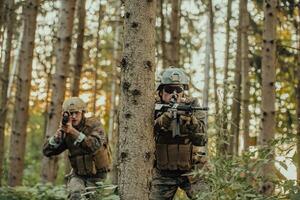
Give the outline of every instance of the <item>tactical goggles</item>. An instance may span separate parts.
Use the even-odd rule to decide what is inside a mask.
[[[164,91],[169,94],[175,93],[173,92],[176,91],[176,93],[180,93],[183,92],[184,88],[183,90],[183,87],[179,86],[169,85],[165,85],[164,87]]]

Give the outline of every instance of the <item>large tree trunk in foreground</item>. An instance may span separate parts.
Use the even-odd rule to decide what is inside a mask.
[[[73,23],[75,7],[75,0],[70,0],[66,1],[61,1],[59,21],[58,34],[58,39],[56,55],[57,62],[56,65],[56,70],[52,80],[52,94],[49,111],[46,132],[46,140],[55,133],[58,128],[61,117],[61,107],[64,100],[65,93],[66,89],[66,80],[68,75],[67,73],[69,70],[69,62],[71,43]],[[58,159],[57,155],[50,158],[44,157],[42,163],[42,182],[54,182],[56,178],[57,174],[58,164],[57,166]]]
[[[155,88],[154,84],[155,66],[155,15],[156,1],[126,0],[125,5],[124,52],[121,64],[121,96],[120,100],[119,127],[120,132],[119,141],[119,167],[120,171],[118,180],[119,184],[119,190],[121,199],[126,200],[141,199],[145,200],[149,199],[150,185],[152,178],[152,173],[154,154],[154,139],[153,135],[154,115],[154,94]]]
[[[14,116],[13,118],[11,135],[9,157],[9,163],[8,186],[15,186],[22,184],[23,171],[24,167],[25,151],[27,127],[27,123],[29,118],[28,113],[29,103],[29,99],[31,84],[31,77],[33,54],[35,35],[37,14],[38,12],[39,0],[28,0],[23,7],[23,21],[21,34],[21,44],[18,55],[16,64],[18,69],[16,84],[16,96],[14,106]]]

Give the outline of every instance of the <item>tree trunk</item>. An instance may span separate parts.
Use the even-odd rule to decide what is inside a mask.
[[[171,21],[170,27],[171,39],[170,43],[171,45],[170,54],[171,52],[169,59],[170,59],[170,63],[172,66],[179,67],[180,63],[180,20],[181,16],[180,12],[180,8],[181,0],[173,0],[172,2]]]
[[[7,104],[8,100],[7,95],[9,78],[9,71],[11,58],[12,38],[13,34],[14,16],[13,18],[14,12],[14,0],[11,0],[6,2],[6,12],[7,30],[6,41],[5,48],[6,46],[5,53],[3,70],[1,73],[1,80],[0,107],[0,187],[1,185],[3,167],[4,153],[5,128],[7,112]]]
[[[75,0],[70,0],[66,1],[61,1],[59,21],[57,46],[56,57],[57,61],[56,66],[56,70],[52,80],[52,94],[49,111],[48,117],[48,121],[46,131],[46,140],[55,133],[59,125],[59,122],[61,118],[61,106],[63,102],[65,94],[66,88],[66,79],[68,75],[67,73],[69,70],[69,62],[72,34],[73,23],[75,7]],[[57,164],[58,160],[58,156],[54,156],[50,158],[44,157],[42,161],[42,182],[54,182],[56,178],[57,174],[58,165]]]
[[[77,96],[79,95],[80,85],[80,80],[82,68],[83,67],[84,51],[83,44],[84,46],[84,35],[85,25],[86,11],[85,7],[86,1],[84,0],[78,0],[77,3],[77,8],[78,28],[78,35],[76,43],[77,45],[75,57],[75,66],[73,82],[72,87],[72,96]]]
[[[243,89],[242,96],[242,100],[243,125],[243,129],[242,127],[244,138],[244,150],[248,150],[250,142],[249,131],[249,122],[250,118],[249,103],[250,95],[249,93],[250,89],[249,70],[250,66],[248,53],[249,53],[248,31],[249,27],[249,13],[247,8],[248,0],[243,0],[242,8],[241,8],[243,16],[242,19],[241,35],[242,61],[242,91]]]
[[[4,26],[5,18],[6,13],[7,13],[5,9],[6,9],[5,6],[6,6],[5,3],[6,5],[6,0],[0,0],[0,39],[1,41],[3,32],[2,27]],[[14,0],[10,0],[13,2],[14,4]],[[10,3],[12,2],[7,1]],[[9,23],[6,24],[9,25]]]
[[[217,78],[216,63],[215,54],[214,37],[214,16],[212,0],[209,0],[208,3],[208,9],[210,21],[210,35],[211,47],[210,47],[212,59],[213,77],[214,77],[213,81],[214,85],[214,91],[215,107],[216,113],[219,113],[218,95],[217,92],[218,89],[217,84]]]
[[[232,107],[232,115],[230,133],[231,136],[229,150],[228,150],[232,155],[236,155],[238,154],[239,142],[239,133],[240,125],[239,127],[240,119],[240,113],[241,107],[240,109],[241,101],[241,53],[240,55],[241,49],[241,35],[242,15],[242,10],[241,12],[242,4],[243,0],[239,0],[239,23],[237,29],[237,44],[235,70],[235,74],[234,81],[235,87],[233,100]]]
[[[264,25],[263,36],[262,59],[262,114],[262,131],[259,137],[259,145],[265,146],[274,139],[275,131],[275,78],[276,56],[276,26],[277,22],[276,18],[277,14],[277,0],[264,0]],[[267,164],[263,169],[263,174],[267,177],[272,175],[272,164]],[[269,157],[271,159],[275,158],[273,152]]]
[[[108,136],[112,153],[113,166],[112,173],[112,181],[113,185],[118,183],[117,165],[118,161],[117,159],[118,155],[117,148],[118,135],[116,134],[115,127],[116,104],[117,89],[116,87],[117,83],[116,82],[118,78],[117,73],[117,68],[120,58],[120,41],[121,37],[120,36],[121,28],[119,24],[120,23],[117,23],[115,28],[114,45],[113,49],[114,49],[113,55],[112,70],[111,91],[110,89],[111,93],[110,106],[111,104],[109,115],[109,121]],[[120,18],[118,12],[116,21],[119,22]]]
[[[211,49],[210,51],[211,46],[210,29],[210,18],[209,13],[208,11],[207,20],[206,38],[205,61],[204,76],[203,100],[203,106],[206,107],[208,106],[209,93],[209,89],[210,71],[210,57]]]
[[[296,70],[297,76],[297,83],[296,92],[296,96],[297,108],[296,106],[297,120],[298,124],[297,125],[297,166],[297,181],[299,186],[300,184],[300,51],[298,51],[297,58],[297,72]],[[298,3],[298,21],[297,25],[299,25],[295,28],[297,28],[298,43],[298,47],[300,50],[300,6]]]
[[[159,0],[160,4],[159,6],[160,16],[161,23],[160,26],[160,30],[161,42],[160,40],[161,48],[162,62],[162,66],[163,68],[167,68],[168,66],[167,67],[166,54],[166,37],[165,33],[166,35],[165,26],[165,18],[163,10],[164,0]]]
[[[230,25],[230,21],[232,17],[232,0],[228,0],[227,6],[227,10],[226,29],[226,38],[225,51],[224,70],[224,76],[223,85],[224,89],[223,94],[223,100],[222,111],[223,109],[222,116],[222,131],[225,133],[223,133],[226,138],[227,141],[228,137],[228,129],[227,131],[228,123],[228,109],[227,101],[228,81],[228,70],[229,58],[230,38],[230,30],[231,32]],[[228,144],[225,144],[221,146],[223,146],[223,150],[226,151],[227,148],[228,150]]]
[[[18,70],[17,76],[16,89],[16,96],[14,106],[14,115],[12,124],[11,139],[10,143],[9,160],[8,186],[14,186],[21,185],[22,181],[24,165],[24,161],[26,140],[26,131],[28,119],[29,97],[30,93],[31,81],[31,77],[33,54],[35,35],[37,14],[38,10],[39,2],[38,0],[28,0],[23,8],[23,22],[20,40],[21,40],[21,44],[16,62]]]
[[[155,66],[155,15],[156,1],[125,0],[124,45],[124,52],[121,64],[121,95],[120,99],[119,128],[120,133],[119,142],[119,181],[119,190],[121,199],[126,200],[137,200],[141,199],[145,200],[149,199],[150,187],[151,182],[154,156],[153,118],[154,114],[154,96],[155,88],[154,84]]]
[[[97,70],[99,66],[99,62],[100,44],[100,31],[102,19],[102,11],[101,0],[99,3],[99,8],[98,25],[97,30],[96,45],[96,49],[95,64],[94,71],[95,69],[94,76],[94,84],[93,101],[93,112],[95,116],[96,114],[96,105],[98,89],[98,83],[97,85],[98,77],[98,70]]]

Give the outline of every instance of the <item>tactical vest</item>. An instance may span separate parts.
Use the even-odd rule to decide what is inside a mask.
[[[190,170],[192,167],[192,147],[191,143],[187,144],[156,144],[156,165],[158,169],[163,170],[184,170],[182,171]]]
[[[69,159],[72,167],[74,171],[77,175],[86,176],[92,176],[98,174],[98,173],[107,172],[109,171],[110,164],[111,162],[109,153],[108,149],[106,145],[101,146],[96,152],[92,153],[86,151],[82,148],[78,146],[74,146],[74,140],[70,138],[67,138],[66,141],[69,151]],[[83,133],[87,136],[96,128],[101,128],[99,121],[94,118],[87,118],[80,126],[76,128],[79,131]]]
[[[191,169],[192,167],[192,144],[190,140],[187,136],[182,136],[173,138],[172,135],[172,131],[170,130],[164,130],[163,133],[156,133],[157,137],[156,138],[156,167],[160,170],[179,170],[186,171]],[[157,117],[158,116],[162,113],[156,113]]]
[[[86,176],[95,175],[95,174],[109,171],[109,167],[110,161],[109,154],[107,148],[103,146],[93,154],[86,154],[74,156],[69,155],[69,159],[72,167],[75,173],[79,175]]]

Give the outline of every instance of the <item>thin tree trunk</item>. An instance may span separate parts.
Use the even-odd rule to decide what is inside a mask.
[[[296,98],[297,105],[296,109],[297,117],[297,155],[297,181],[299,186],[300,184],[300,51],[298,51],[297,58],[297,72],[296,70],[297,75],[297,79],[296,96],[297,100]],[[298,40],[298,47],[300,50],[300,4],[298,4],[298,24],[296,32],[297,32]]]
[[[94,76],[94,84],[93,101],[93,112],[95,116],[96,114],[96,105],[98,89],[98,83],[97,85],[98,77],[98,70],[97,70],[99,66],[99,62],[100,44],[100,31],[102,19],[102,11],[101,0],[99,3],[99,8],[98,25],[97,30],[96,45],[96,49],[95,64],[94,71],[95,69]]]
[[[16,96],[14,106],[14,115],[12,124],[11,139],[10,143],[9,160],[8,186],[14,186],[21,185],[22,181],[24,165],[24,161],[26,140],[26,131],[28,119],[29,97],[30,93],[31,81],[31,76],[33,55],[35,35],[37,14],[38,10],[39,2],[38,0],[28,0],[23,8],[23,20],[21,40],[21,44],[18,55],[17,60],[18,71],[16,87]]]
[[[167,68],[168,66],[167,67],[166,54],[166,37],[165,33],[166,35],[165,26],[165,19],[163,9],[164,2],[163,0],[159,0],[160,4],[159,8],[160,14],[161,23],[160,27],[160,31],[161,41],[160,40],[161,45],[162,57],[162,62],[163,68]]]
[[[116,104],[116,93],[117,69],[116,71],[120,58],[119,50],[120,38],[120,28],[121,28],[118,23],[116,26],[114,42],[114,50],[113,57],[112,72],[111,93],[110,106],[111,104],[109,115],[109,123],[108,136],[112,153],[113,162],[112,177],[112,182],[113,184],[117,184],[118,177],[117,170],[117,153],[116,149],[118,139],[115,133],[114,124],[115,124]],[[117,21],[119,21],[119,17],[118,16]]]
[[[121,64],[121,96],[120,100],[119,127],[120,134],[119,141],[119,167],[120,171],[118,179],[119,185],[120,198],[124,200],[145,200],[149,199],[150,185],[152,178],[152,174],[154,155],[153,121],[154,107],[154,94],[155,88],[154,84],[155,66],[155,18],[156,0],[149,1],[129,0],[125,2],[124,44],[124,52]]]
[[[210,29],[210,18],[209,13],[208,11],[207,20],[206,38],[205,61],[204,76],[203,100],[203,106],[206,107],[208,106],[209,93],[209,89],[210,71],[210,57],[211,49],[210,51],[211,46]]]
[[[208,3],[208,7],[210,22],[210,37],[211,45],[210,49],[211,51],[212,61],[213,75],[214,91],[215,107],[216,113],[219,113],[218,95],[217,92],[218,89],[217,84],[217,74],[215,54],[214,33],[214,14],[213,9],[212,0],[209,0]]]
[[[4,4],[6,4],[6,0],[0,0],[0,39],[2,38],[2,34],[3,32],[2,28],[4,27],[5,17],[5,16],[7,12],[5,11],[6,7],[5,9],[6,5]],[[12,3],[14,3],[14,0],[12,0]],[[9,25],[9,23],[6,24]],[[10,1],[9,3],[11,3]]]
[[[13,18],[14,12],[14,1],[12,0],[11,1],[7,1],[7,5],[6,6],[7,10],[6,12],[7,28],[6,45],[3,70],[1,73],[1,79],[0,108],[0,187],[1,185],[2,176],[3,170],[4,150],[5,138],[5,133],[4,135],[7,113],[7,104],[8,100],[7,95],[9,78],[9,71],[11,58],[12,38],[13,34],[14,16]]]
[[[173,66],[179,67],[180,61],[180,42],[179,44],[180,38],[180,18],[181,18],[180,14],[181,0],[173,0],[172,2],[171,21],[170,28],[171,38],[171,42],[170,40],[171,47],[170,51],[171,53],[169,58],[170,60],[170,64]]]
[[[276,42],[277,6],[277,0],[264,0],[264,27],[263,36],[262,59],[262,114],[262,130],[259,136],[259,145],[265,146],[274,139],[275,131],[275,79],[276,57]],[[263,171],[265,176],[268,177],[272,176],[272,170],[273,166],[271,163],[264,166]],[[268,159],[273,159],[275,154],[271,153]]]
[[[83,67],[84,51],[83,44],[84,46],[84,34],[85,26],[86,10],[85,8],[86,0],[77,0],[77,8],[78,28],[78,35],[76,43],[77,45],[75,57],[75,64],[74,77],[72,87],[72,96],[77,96],[79,95],[80,85],[80,80],[82,68]]]
[[[232,115],[230,132],[231,136],[230,142],[229,151],[232,155],[236,155],[238,154],[239,142],[239,133],[240,125],[239,127],[240,119],[240,113],[241,107],[240,109],[241,103],[241,53],[240,55],[241,49],[241,34],[242,14],[242,10],[241,12],[242,5],[242,1],[244,0],[240,0],[239,3],[239,23],[237,29],[237,44],[235,70],[235,75],[234,79],[235,87],[233,100],[232,109]]]
[[[230,25],[230,21],[232,17],[232,0],[228,0],[227,6],[227,10],[226,29],[226,38],[225,51],[224,70],[224,76],[223,85],[224,89],[223,94],[223,100],[222,111],[223,109],[222,116],[222,123],[224,135],[227,136],[228,134],[227,125],[228,127],[228,114],[227,101],[228,81],[228,72],[229,58],[230,38],[230,30],[231,32]],[[227,148],[228,150],[227,144],[224,144],[224,152]]]
[[[250,65],[248,53],[249,53],[248,31],[249,27],[249,13],[247,8],[248,0],[243,0],[242,8],[241,8],[243,16],[242,19],[241,35],[242,61],[242,88],[243,92],[242,92],[243,122],[243,129],[242,127],[244,138],[244,150],[248,150],[250,141],[249,130],[249,123],[250,117],[249,104],[250,92],[249,94],[250,88],[249,71]]]
[[[55,133],[59,125],[59,122],[61,118],[61,106],[63,102],[65,94],[66,88],[66,79],[68,75],[67,73],[69,69],[69,61],[71,45],[73,23],[75,7],[75,0],[70,0],[66,1],[61,1],[58,32],[58,39],[56,55],[57,60],[55,73],[53,77],[52,88],[52,94],[49,111],[46,135],[47,139]],[[50,158],[43,157],[42,164],[42,182],[54,182],[56,178],[57,174],[58,165],[57,164],[58,160],[58,156],[54,156]]]

